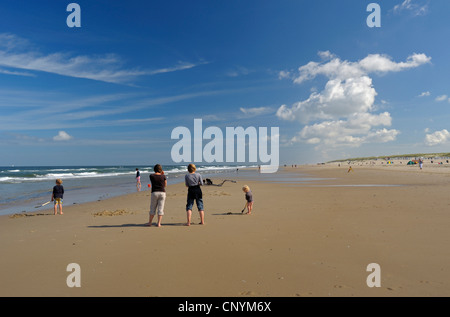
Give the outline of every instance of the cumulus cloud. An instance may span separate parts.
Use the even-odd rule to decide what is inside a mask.
[[[328,52],[318,52],[323,62],[316,62],[312,61],[298,68],[298,74],[292,78],[295,83],[300,84],[321,75],[327,77],[328,81],[322,91],[314,91],[307,99],[295,103],[291,106],[281,105],[276,114],[281,120],[297,121],[306,126],[291,141],[296,142],[303,142],[334,147],[342,145],[347,146],[358,146],[364,143],[373,142],[387,142],[395,140],[400,131],[385,129],[392,125],[392,119],[389,113],[374,114],[375,108],[374,104],[377,93],[373,85],[370,73],[385,74],[389,72],[397,72],[417,67],[430,62],[431,58],[423,54],[414,54],[410,56],[403,62],[395,62],[389,56],[378,54],[372,54],[356,62],[342,60],[333,54]]]
[[[389,56],[378,54],[371,54],[357,62],[342,61],[338,57],[333,56],[331,60],[325,63],[310,62],[307,64],[299,68],[299,76],[293,80],[296,83],[301,83],[304,81],[309,80],[319,75],[324,75],[330,78],[342,79],[357,78],[372,73],[379,73],[396,72],[411,68],[414,68],[423,64],[431,62],[431,58],[423,54],[414,54],[408,57],[406,61],[397,63],[391,60]]]
[[[336,78],[330,79],[326,84],[323,92],[313,92],[308,99],[296,103],[291,107],[283,105],[277,110],[277,116],[285,120],[297,120],[305,124],[313,120],[320,119],[335,119],[357,113],[370,111],[373,106],[376,94],[375,90],[372,86],[372,80],[366,76],[349,78],[345,80]]]
[[[379,130],[373,130],[373,127],[380,126],[390,126],[392,120],[389,113],[385,112],[378,115],[367,113],[353,114],[346,120],[325,121],[311,125],[306,125],[295,138],[296,141],[305,140],[306,143],[313,144],[323,143],[324,145],[334,147],[343,145],[356,147],[363,143],[381,143],[393,141],[400,132],[396,130],[388,130],[384,128]]]
[[[424,97],[429,96],[432,94],[428,91],[424,91],[426,92],[422,92],[419,96],[420,97]]]
[[[59,130],[58,135],[54,136],[53,139],[55,141],[67,141],[73,139],[73,137],[69,135],[69,134],[64,131],[60,131]]]
[[[429,146],[440,145],[438,144],[443,144],[450,140],[450,133],[448,130],[444,129],[440,131],[434,131],[436,132],[430,134],[426,134],[425,139],[425,144]]]

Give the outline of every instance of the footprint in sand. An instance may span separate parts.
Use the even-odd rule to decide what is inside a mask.
[[[350,287],[346,285],[341,285],[337,284],[333,286],[335,287],[333,288],[341,289],[345,289]]]
[[[216,191],[209,193],[206,195],[217,196],[231,196],[231,194],[227,192],[221,191]]]
[[[16,219],[14,218],[31,217],[38,216],[42,216],[51,215],[49,214],[38,213],[36,214],[29,213],[31,214],[23,213],[21,214],[14,214],[9,216],[9,218]]]
[[[242,291],[244,292],[240,292],[239,295],[244,296],[256,296],[259,294],[253,291]]]
[[[109,211],[105,210],[101,212],[97,212],[93,214],[95,218],[95,216],[116,216],[129,214],[129,212],[125,210],[123,210]]]
[[[313,296],[313,292],[309,291],[310,292],[297,293],[296,292],[294,296],[297,297],[304,297]]]

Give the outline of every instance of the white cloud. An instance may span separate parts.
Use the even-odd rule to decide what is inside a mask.
[[[179,61],[178,64],[172,67],[164,68],[151,71],[148,72],[149,75],[152,75],[164,73],[179,71],[189,69],[197,66],[201,64],[207,64],[207,62],[202,62],[198,64],[190,63]]]
[[[277,116],[282,120],[297,121],[306,126],[290,141],[297,142],[303,142],[331,147],[342,146],[358,146],[364,143],[373,142],[387,142],[395,140],[400,131],[393,129],[389,130],[385,128],[391,126],[392,120],[390,113],[372,114],[376,110],[374,104],[377,93],[372,84],[371,73],[384,74],[391,72],[396,72],[417,67],[430,62],[431,58],[423,54],[414,54],[408,57],[405,62],[394,62],[389,56],[378,54],[372,54],[356,62],[342,60],[329,52],[319,52],[320,57],[327,60],[320,62],[310,62],[298,69],[298,75],[294,77],[294,82],[299,84],[314,78],[319,75],[326,76],[328,80],[323,90],[318,92],[312,92],[308,99],[295,103],[290,107],[282,104],[277,111]]]
[[[319,51],[318,53],[319,57],[323,60],[329,60],[336,57],[336,56],[329,51],[328,50],[326,51]]]
[[[397,12],[400,11],[404,10],[408,10],[412,9],[412,0],[404,0],[402,3],[394,6],[393,10]]]
[[[147,95],[134,93],[126,94],[116,93],[118,94],[96,95],[82,98],[66,94],[20,90],[0,89],[0,109],[6,107],[18,110],[9,114],[0,110],[0,131],[41,130],[60,130],[104,126],[120,126],[142,124],[154,120],[164,120],[160,117],[140,119],[132,119],[143,109],[206,96],[218,96],[238,93],[246,90],[247,88],[237,89],[208,90],[164,97],[154,98]],[[215,121],[224,120],[225,114],[215,115]],[[118,119],[102,118],[111,115],[119,115]],[[233,112],[233,119],[236,119],[236,112]],[[238,112],[238,116],[245,116]],[[276,110],[272,108],[272,113]],[[249,117],[248,113],[245,117]]]
[[[290,72],[288,71],[280,71],[279,74],[279,79],[283,79],[290,78]]]
[[[450,101],[450,100],[447,95],[443,95],[436,97],[435,101],[436,100],[438,102],[439,102],[443,101],[448,100]]]
[[[376,92],[372,85],[372,80],[367,76],[360,76],[362,77],[349,78],[345,80],[335,79],[330,79],[321,93],[313,92],[307,100],[301,101],[296,103],[290,108],[283,104],[277,111],[277,116],[283,119],[292,121],[297,120],[305,124],[313,120],[322,119],[335,119],[347,116],[353,113],[367,112],[371,109],[374,103]]]
[[[9,71],[11,70],[0,69],[0,73],[10,75],[22,76],[29,77],[37,77],[34,74],[27,72]]]
[[[203,122],[207,122],[207,121],[211,122],[216,121],[221,121],[221,117],[217,115],[213,114],[209,114],[207,115],[202,115],[201,118],[203,121]]]
[[[12,137],[7,141],[18,144],[34,144],[37,142],[41,143],[45,142],[45,139],[34,136],[18,133],[5,133],[10,136]]]
[[[304,140],[306,143],[313,144],[324,143],[324,145],[333,147],[345,145],[357,147],[364,143],[381,143],[393,141],[400,132],[394,129],[388,130],[385,128],[373,131],[373,127],[382,126],[390,126],[392,120],[389,113],[385,112],[378,115],[367,113],[354,114],[346,120],[325,121],[311,125],[306,125],[292,141],[300,141]]]
[[[324,75],[330,78],[345,79],[359,77],[372,73],[377,73],[398,72],[410,68],[414,68],[423,64],[431,62],[431,58],[423,54],[414,54],[408,57],[406,62],[397,63],[391,60],[389,56],[378,54],[372,54],[357,62],[353,62],[343,61],[336,57],[325,63],[310,62],[307,64],[299,68],[299,76],[293,81],[296,83],[302,83],[302,82],[313,78],[319,75]]]
[[[432,94],[428,91],[424,91],[426,92],[422,92],[419,96],[420,97],[430,96]]]
[[[389,130],[385,128],[382,129],[374,131],[372,131],[365,137],[364,142],[365,143],[383,143],[390,142],[395,140],[397,135],[401,132],[395,129],[391,129]]]
[[[430,62],[432,59],[424,54],[417,54],[415,53],[407,58],[406,62],[401,62],[397,63],[393,61],[387,55],[373,54],[369,55],[358,63],[363,70],[367,73],[376,72],[382,73],[391,72],[396,72],[411,68],[414,68],[419,66]]]
[[[53,139],[55,141],[67,141],[72,139],[73,137],[69,135],[69,134],[64,131],[60,131],[59,130],[58,135],[54,136]]]
[[[231,77],[236,77],[244,75],[247,75],[251,73],[252,72],[248,69],[244,67],[239,66],[234,69],[227,72],[226,75],[226,76]]]
[[[423,2],[420,4],[416,2],[413,2],[413,0],[404,0],[403,2],[399,4],[394,6],[393,9],[394,13],[400,14],[402,12],[407,11],[411,12],[414,16],[418,16],[427,14],[428,12],[428,2],[424,4]]]
[[[444,129],[440,131],[434,131],[436,132],[430,134],[426,134],[425,139],[425,144],[429,146],[432,146],[441,144],[445,143],[450,140],[450,133],[448,130]]]
[[[241,106],[240,111],[243,113],[247,115],[254,116],[260,115],[267,114],[274,111],[272,108],[268,107],[262,107],[246,108],[242,108]]]
[[[34,49],[28,41],[11,34],[2,33],[0,36],[0,66],[11,68],[33,71],[41,71],[70,77],[81,78],[113,83],[128,83],[138,77],[146,75],[152,75],[183,70],[197,66],[196,64],[179,62],[176,66],[154,70],[144,70],[136,68],[132,69],[123,67],[123,62],[120,57],[114,54],[108,54],[100,56],[89,56],[85,55],[73,56],[67,53],[58,52],[47,54],[43,54]],[[15,75],[21,74],[16,72]]]

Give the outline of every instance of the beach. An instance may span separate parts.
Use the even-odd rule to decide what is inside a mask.
[[[113,297],[117,296],[158,297],[351,297],[450,296],[450,255],[448,251],[450,216],[450,167],[425,164],[422,171],[418,167],[396,164],[352,164],[353,171],[348,172],[348,164],[301,165],[283,168],[275,175],[262,175],[254,168],[236,179],[236,183],[226,182],[221,186],[203,186],[206,225],[200,225],[197,211],[194,206],[191,226],[186,227],[186,189],[183,182],[167,186],[167,199],[161,228],[147,227],[150,193],[148,189],[107,199],[64,207],[64,215],[53,215],[53,210],[45,209],[31,212],[0,216],[0,286],[0,296],[88,296]],[[245,201],[241,187],[246,184],[252,191],[255,202],[252,215],[241,214]],[[373,262],[380,266],[381,287],[369,287],[367,266]],[[80,266],[80,287],[69,287],[67,266],[74,262]],[[308,181],[294,181],[300,175]]]

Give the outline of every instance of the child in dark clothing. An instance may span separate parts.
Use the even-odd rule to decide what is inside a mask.
[[[56,184],[53,188],[52,197],[51,196],[51,201],[54,201],[54,215],[58,214],[57,213],[58,205],[59,207],[60,212],[61,216],[63,214],[62,210],[62,206],[64,191],[64,187],[62,186],[62,182],[61,178],[56,180]]]

